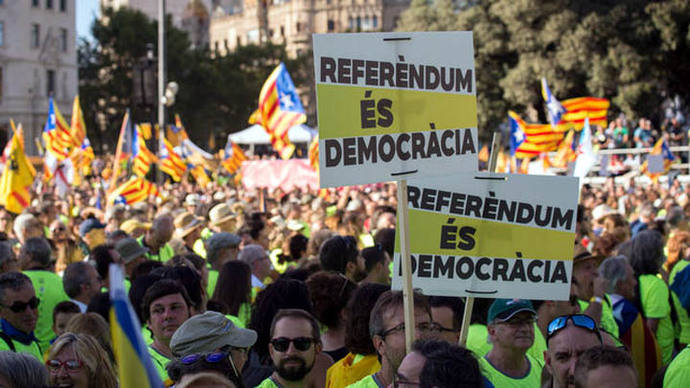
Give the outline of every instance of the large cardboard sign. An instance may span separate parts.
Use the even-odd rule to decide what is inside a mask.
[[[419,32],[405,33],[317,34],[313,38],[319,136],[320,186],[327,187],[362,184],[446,174],[450,171],[477,171],[477,110],[472,32]]]
[[[577,210],[578,178],[478,173],[465,173],[455,175],[408,181],[409,230],[413,288],[419,288],[427,295],[564,300],[569,298]],[[392,288],[401,289],[401,276],[399,242],[397,240]]]

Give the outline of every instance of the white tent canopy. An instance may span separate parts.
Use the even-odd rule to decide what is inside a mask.
[[[253,145],[262,144],[270,144],[270,138],[262,126],[255,124],[241,131],[229,135],[229,139],[234,143],[239,144]],[[309,143],[316,134],[316,131],[305,125],[298,125],[290,128],[288,132],[288,137],[292,143]]]

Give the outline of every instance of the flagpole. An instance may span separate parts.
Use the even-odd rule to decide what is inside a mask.
[[[159,133],[165,129],[165,105],[163,101],[165,90],[165,4],[165,0],[158,0],[158,83],[158,121],[159,131],[158,135],[160,140],[161,133]],[[155,168],[156,182],[159,186],[162,182],[162,174],[160,170],[157,166],[152,166]],[[158,155],[159,147],[158,141],[154,141],[153,143],[154,151],[153,149],[154,155]]]

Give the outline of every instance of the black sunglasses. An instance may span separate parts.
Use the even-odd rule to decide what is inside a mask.
[[[5,305],[1,305],[4,307],[8,308],[12,311],[16,313],[20,313],[26,310],[27,307],[30,307],[32,309],[36,309],[40,303],[40,299],[34,296],[27,302],[20,302],[18,301],[9,306]]]
[[[283,352],[287,351],[291,343],[293,343],[295,348],[299,351],[304,351],[308,350],[315,341],[313,338],[305,337],[299,337],[291,339],[284,337],[280,337],[271,340],[270,342],[273,346],[276,351]]]

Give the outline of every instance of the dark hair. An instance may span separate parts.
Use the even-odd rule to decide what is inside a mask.
[[[51,255],[52,253],[50,244],[44,237],[33,237],[26,240],[22,246],[20,252],[20,257],[25,258],[38,264],[45,268],[49,266],[51,261]]]
[[[382,229],[377,231],[374,236],[374,240],[376,244],[381,244],[384,250],[389,254],[392,259],[394,255],[395,240],[395,236],[396,230],[393,228]]]
[[[402,311],[403,305],[403,295],[401,291],[387,291],[380,296],[370,313],[369,328],[369,333],[372,338],[376,335],[381,335],[385,329],[385,314],[393,309],[398,308]],[[430,308],[427,297],[417,291],[413,292],[414,306],[414,310],[422,309],[431,317]]]
[[[357,285],[341,275],[330,272],[321,271],[312,275],[307,279],[306,283],[314,310],[314,315],[318,320],[322,324],[329,328],[334,328],[339,327],[341,323],[340,314],[345,307],[352,294],[357,287]]]
[[[68,265],[65,270],[63,276],[63,287],[66,294],[73,299],[80,294],[82,285],[89,282],[89,276],[88,268],[92,266],[88,262],[75,262]]]
[[[21,289],[28,284],[28,285],[32,285],[31,279],[26,275],[20,272],[13,271],[0,274],[0,302],[4,302],[4,295],[6,290],[11,289],[17,291]]]
[[[55,321],[55,319],[58,314],[63,314],[65,313],[70,314],[77,314],[81,313],[80,307],[73,302],[69,301],[62,301],[55,306],[52,313],[53,321]]]
[[[268,344],[270,340],[270,325],[276,313],[282,309],[301,309],[311,313],[312,307],[307,288],[304,282],[290,279],[279,279],[269,285],[257,295],[252,311],[249,328],[256,331],[258,335],[256,343],[252,348],[258,355],[261,359],[265,360],[269,356],[268,349]]]
[[[345,332],[345,346],[351,353],[358,354],[367,355],[376,353],[369,331],[369,326],[370,312],[377,301],[380,295],[390,290],[390,286],[374,283],[366,283],[355,290],[346,307],[347,318]]]
[[[308,312],[300,309],[280,309],[276,314],[273,319],[271,323],[270,330],[270,335],[272,339],[275,332],[275,327],[281,318],[288,318],[303,319],[309,322],[311,326],[312,330],[312,336],[313,340],[317,343],[321,343],[320,336],[320,331],[318,323],[314,316]]]
[[[290,257],[292,261],[296,261],[301,258],[303,253],[306,252],[308,241],[307,237],[306,237],[300,233],[298,233],[289,238],[288,247],[289,245],[289,251]]]
[[[430,307],[447,307],[451,309],[453,316],[453,330],[460,330],[463,317],[464,309],[464,303],[462,299],[458,297],[440,296],[430,296],[428,300]]]
[[[155,269],[165,266],[162,262],[154,260],[147,260],[142,262],[135,267],[130,277],[130,282],[134,283],[138,277],[142,276],[147,275]]]
[[[379,263],[384,263],[386,259],[385,252],[381,244],[377,244],[374,246],[365,248],[360,252],[365,261],[365,267],[367,272],[369,272]]]
[[[479,363],[471,351],[463,347],[440,340],[427,339],[414,341],[412,350],[423,356],[426,360],[419,376],[420,387],[425,388],[471,388],[483,386],[483,379]]]
[[[107,292],[103,292],[93,297],[89,303],[87,307],[87,312],[92,312],[96,313],[100,315],[109,323],[110,315],[111,301]]]
[[[90,260],[93,260],[96,264],[96,269],[102,279],[108,278],[109,265],[114,262],[113,255],[112,257],[111,251],[114,250],[114,246],[109,244],[102,244],[95,247],[90,251],[89,256]]]
[[[332,271],[344,274],[348,262],[355,261],[359,252],[357,248],[357,242],[355,238],[351,236],[343,236],[337,235],[330,238],[323,243],[320,249],[319,258],[322,268],[327,271]]]
[[[183,297],[188,308],[191,307],[191,301],[184,287],[177,281],[170,279],[162,279],[157,281],[148,288],[144,296],[141,309],[143,321],[144,322],[148,321],[150,317],[150,305],[158,299],[170,295],[179,294]]]
[[[589,372],[602,366],[618,366],[630,368],[637,379],[637,373],[632,359],[628,352],[611,346],[602,345],[593,347],[588,349],[579,356],[575,368],[574,375],[576,388],[582,388],[587,386],[587,380]]]
[[[656,275],[663,262],[663,245],[662,237],[657,231],[646,230],[639,233],[631,239],[630,251],[626,253],[636,277],[646,274]]]
[[[224,263],[219,273],[215,289],[211,299],[222,304],[225,307],[223,313],[237,316],[241,305],[250,301],[251,287],[251,268],[244,262],[237,260],[232,260]]]
[[[218,372],[223,376],[227,378],[239,388],[245,387],[240,377],[236,376],[229,357],[223,357],[219,362],[213,363],[206,361],[206,357],[200,357],[198,361],[188,365],[186,365],[180,360],[174,359],[167,364],[166,369],[169,377],[173,382],[178,383],[183,376],[196,373],[209,371],[214,372]],[[236,372],[241,373],[241,371]]]
[[[170,279],[178,281],[184,287],[191,302],[190,306],[200,311],[203,307],[203,297],[202,280],[199,274],[193,269],[183,266],[167,267],[163,266],[152,271],[149,275],[158,276],[163,279]]]

